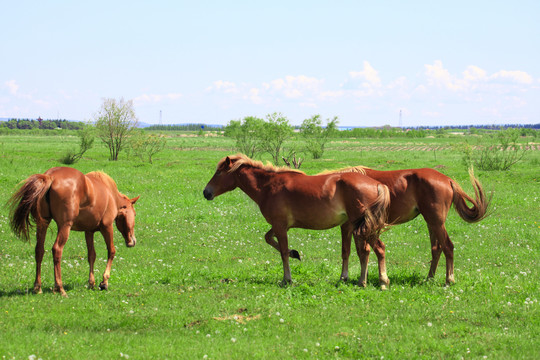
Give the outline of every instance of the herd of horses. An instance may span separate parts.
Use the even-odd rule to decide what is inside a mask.
[[[342,280],[348,280],[348,266],[353,237],[361,265],[361,273],[358,284],[364,288],[367,283],[367,266],[371,247],[377,256],[381,290],[390,286],[386,271],[385,246],[380,239],[381,232],[389,226],[405,223],[421,214],[427,224],[431,242],[432,259],[428,277],[433,278],[442,252],[446,259],[446,284],[454,283],[453,245],[445,228],[446,217],[452,204],[461,218],[472,224],[486,217],[489,203],[483,188],[472,172],[468,173],[474,189],[474,197],[469,196],[456,181],[435,170],[426,168],[388,171],[379,171],[360,166],[325,172],[310,176],[301,171],[272,165],[253,160],[242,154],[226,156],[218,162],[216,171],[202,193],[208,201],[226,192],[239,188],[255,202],[271,228],[265,235],[266,242],[280,252],[283,265],[283,285],[292,282],[289,257],[300,259],[299,251],[289,249],[287,233],[290,228],[322,230],[340,226],[342,242]],[[131,199],[118,191],[116,183],[104,172],[91,172],[86,175],[72,168],[55,166],[44,173],[30,176],[9,200],[11,228],[17,236],[29,240],[31,228],[35,226],[37,240],[35,249],[36,273],[33,292],[42,293],[41,271],[46,231],[51,221],[56,221],[58,233],[52,249],[55,283],[53,290],[66,296],[61,277],[61,261],[63,249],[71,230],[85,232],[90,270],[89,287],[96,286],[93,272],[96,255],[93,236],[98,230],[104,237],[108,252],[108,259],[100,289],[107,289],[115,250],[113,239],[113,222],[117,227],[129,248],[136,245],[134,205],[139,197]]]

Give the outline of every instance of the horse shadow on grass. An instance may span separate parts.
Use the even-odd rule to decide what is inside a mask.
[[[433,280],[427,280],[425,276],[416,272],[403,274],[389,275],[390,285],[390,290],[394,286],[415,287],[422,286],[428,283],[433,283]],[[374,274],[368,273],[367,282],[367,287],[372,287],[379,288],[380,286],[378,275],[375,271]],[[339,280],[337,285],[344,284],[354,286],[358,285],[358,277],[351,277],[346,281]]]
[[[24,288],[17,288],[15,287],[10,290],[0,289],[0,298],[8,298],[22,296],[37,295],[41,294],[34,294],[33,288],[28,287]],[[75,289],[76,286],[72,284],[64,284],[64,290],[69,293],[69,291]],[[52,294],[53,292],[52,287],[43,287],[42,290],[43,294]]]

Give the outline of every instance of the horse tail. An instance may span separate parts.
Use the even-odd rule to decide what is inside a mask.
[[[451,180],[451,185],[454,193],[453,196],[453,203],[456,210],[460,217],[465,221],[471,223],[477,222],[483,219],[488,215],[487,211],[490,201],[486,196],[484,189],[478,179],[474,175],[472,167],[469,171],[470,180],[473,186],[475,194],[475,199],[471,198],[461,187],[457,182]],[[469,207],[466,201],[471,203],[473,207]]]
[[[382,184],[378,184],[377,188],[378,194],[377,198],[371,203],[367,209],[363,218],[356,222],[355,234],[363,236],[377,235],[378,236],[383,229],[387,226],[388,212],[390,204],[390,193],[388,187]]]
[[[42,174],[35,174],[26,179],[20,189],[14,193],[8,202],[10,209],[10,224],[11,228],[16,235],[26,241],[29,241],[29,234],[32,223],[30,216],[31,214],[33,222],[37,222],[40,218],[38,211],[38,201],[44,197],[50,188],[52,181],[52,177]]]

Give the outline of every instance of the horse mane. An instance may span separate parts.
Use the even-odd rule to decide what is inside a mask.
[[[284,166],[279,167],[272,164],[268,162],[265,164],[261,161],[254,160],[250,158],[244,154],[239,153],[239,154],[228,156],[232,161],[232,166],[229,172],[233,172],[237,170],[240,166],[245,165],[264,170],[270,172],[294,172],[304,174],[306,173],[296,169],[292,169]],[[226,160],[226,156],[218,164],[218,168]]]
[[[334,170],[326,170],[318,174],[321,175],[333,174],[352,173],[359,173],[363,175],[367,174],[366,173],[366,169],[370,169],[368,167],[364,166],[356,166],[352,167],[348,167],[340,169]]]
[[[100,180],[103,182],[112,190],[119,192],[117,186],[115,182],[109,175],[102,171],[93,171],[86,174],[86,176],[92,177]]]

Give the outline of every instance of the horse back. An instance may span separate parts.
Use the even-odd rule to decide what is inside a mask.
[[[110,192],[105,184],[88,177],[81,172],[75,169],[66,167],[56,167],[48,170],[45,174],[49,176],[53,179],[49,191],[48,196],[41,201],[40,207],[45,217],[54,219],[60,225],[70,221],[73,224],[71,229],[81,231],[92,230],[96,230],[107,210],[110,199]]]
[[[441,216],[445,217],[452,203],[453,191],[451,185],[452,180],[447,176],[434,169],[428,168],[420,168],[418,169],[411,169],[382,171],[366,169],[366,175],[388,186],[390,191],[391,201],[389,213],[389,221],[396,224],[404,223],[411,220],[421,213],[425,217],[434,212]]]

